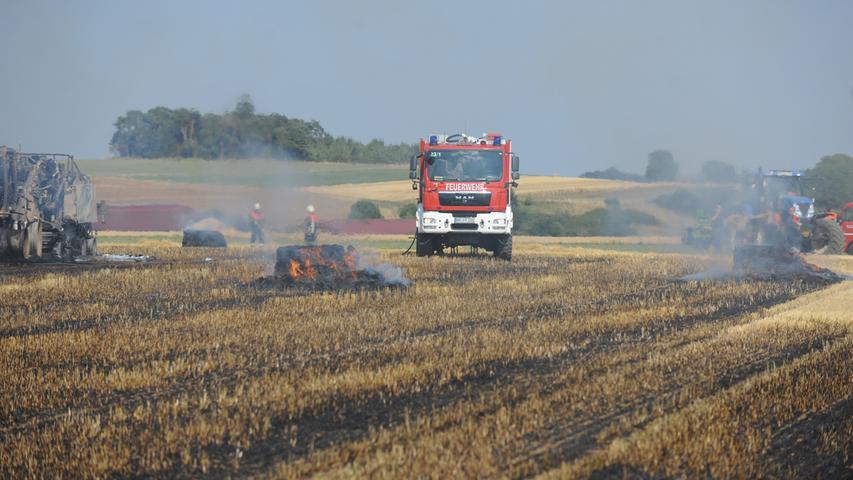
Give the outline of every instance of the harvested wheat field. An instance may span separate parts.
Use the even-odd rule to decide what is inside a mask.
[[[663,182],[655,184],[648,184],[633,182],[597,179],[553,176],[525,176],[521,183],[520,192],[524,194],[566,194],[593,193],[597,194],[617,192],[627,190],[658,190],[670,188],[680,184]],[[411,202],[413,198],[409,180],[379,182],[355,184],[346,184],[302,187],[301,190],[309,193],[327,195],[334,198],[345,199],[367,199],[376,201],[395,202]]]
[[[485,257],[402,257],[386,250],[378,259],[404,267],[410,287],[331,292],[274,288],[255,281],[272,272],[272,251],[187,249],[165,246],[136,247],[135,252],[156,256],[151,262],[79,265],[8,265],[0,267],[0,478],[41,477],[212,476],[435,478],[488,477],[622,478],[626,477],[835,477],[852,475],[853,445],[853,282],[829,283],[807,279],[681,281],[678,277],[704,269],[702,257],[552,248],[544,244],[526,253],[520,248],[512,264]]]

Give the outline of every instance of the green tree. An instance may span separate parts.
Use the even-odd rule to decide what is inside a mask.
[[[110,148],[117,156],[141,156],[141,144],[144,138],[148,135],[147,126],[144,120],[144,113],[138,110],[130,110],[123,116],[119,116],[114,125],[116,129],[110,143]]]
[[[381,219],[383,217],[377,205],[373,202],[366,200],[357,200],[352,206],[348,218],[351,219]]]
[[[710,182],[727,183],[733,182],[737,180],[737,173],[734,166],[725,162],[717,160],[712,160],[703,163],[701,167],[702,175],[703,179]]]
[[[240,117],[245,118],[251,117],[255,115],[255,106],[253,100],[249,94],[242,94],[239,98],[237,103],[233,112],[236,116]]]
[[[847,202],[853,201],[853,157],[843,154],[836,154],[823,157],[814,168],[810,169],[805,173],[804,180],[805,194],[814,197],[818,208],[837,210],[844,206]]]
[[[652,152],[648,156],[648,162],[645,175],[648,180],[653,181],[671,181],[676,178],[678,171],[678,165],[675,161],[671,152],[667,150],[657,150]]]
[[[198,139],[197,133],[200,125],[201,116],[198,111],[191,109],[181,108],[173,111],[173,121],[174,121],[179,133],[177,148],[174,154],[181,157],[192,157],[197,155]]]
[[[194,109],[157,107],[147,111],[131,110],[116,120],[110,148],[116,155],[148,158],[165,157],[240,158],[262,157],[319,161],[389,163],[402,163],[416,151],[416,146],[407,144],[387,145],[376,138],[366,145],[348,137],[335,137],[326,132],[319,122],[286,117],[280,114],[257,114],[250,95],[241,95],[233,111],[222,114],[201,114]]]

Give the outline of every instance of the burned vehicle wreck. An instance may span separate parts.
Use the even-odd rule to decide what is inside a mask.
[[[7,259],[12,258],[34,260],[41,258],[66,259],[97,254],[96,239],[92,228],[98,217],[94,186],[90,178],[81,172],[71,155],[63,154],[21,153],[4,146],[0,146],[0,221],[0,255]]]

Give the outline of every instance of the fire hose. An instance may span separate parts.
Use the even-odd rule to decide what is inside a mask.
[[[409,255],[411,251],[411,250],[415,243],[417,239],[417,236],[413,236],[415,237],[412,237],[412,241],[408,247],[401,255]]]

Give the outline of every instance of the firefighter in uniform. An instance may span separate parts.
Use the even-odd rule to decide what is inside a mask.
[[[306,208],[308,215],[305,220],[305,226],[304,239],[306,244],[312,245],[316,243],[317,235],[317,231],[318,217],[315,212],[315,209],[313,205],[308,205]]]
[[[252,245],[257,244],[264,245],[264,235],[263,226],[265,219],[260,203],[255,203],[254,208],[250,211],[249,215],[251,234],[250,242]]]

